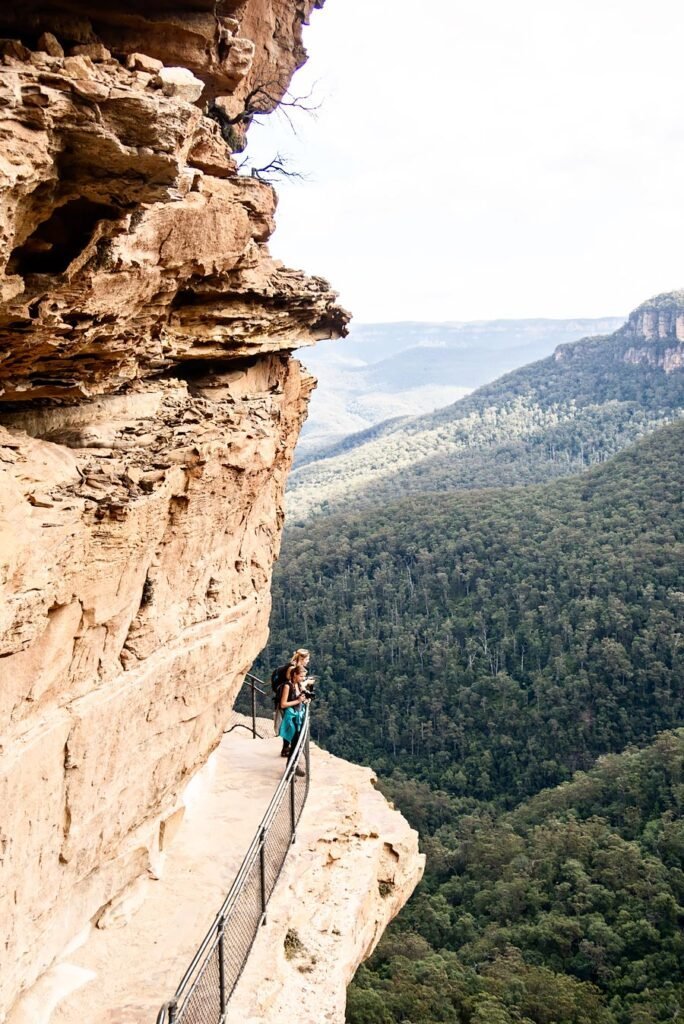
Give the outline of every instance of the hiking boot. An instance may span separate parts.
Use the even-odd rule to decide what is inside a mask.
[[[295,770],[295,776],[301,777],[305,777],[306,773],[304,769],[298,766]]]

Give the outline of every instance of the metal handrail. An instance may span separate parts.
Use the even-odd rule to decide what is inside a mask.
[[[245,681],[247,681],[250,688],[251,696],[251,727],[241,722],[236,722],[229,728],[224,731],[224,735],[229,733],[238,728],[251,729],[253,738],[265,738],[257,731],[256,722],[257,717],[256,710],[256,692],[264,696],[269,696],[267,690],[260,688],[268,685],[258,677],[248,672],[245,677]],[[256,685],[257,683],[262,685]]]
[[[286,769],[278,785],[234,880],[215,918],[183,976],[172,998],[161,1006],[155,1024],[183,1024],[183,1013],[195,985],[202,977],[201,971],[218,946],[219,972],[219,995],[220,1015],[213,1020],[204,1020],[202,1024],[224,1024],[226,1006],[243,970],[258,930],[258,925],[254,931],[230,990],[226,989],[224,974],[224,942],[229,933],[231,916],[245,887],[245,881],[259,857],[260,861],[260,891],[262,908],[259,925],[265,924],[267,904],[276,885],[286,857],[285,853],[268,892],[265,877],[265,851],[271,827],[288,791],[290,796],[291,818],[290,844],[295,843],[296,829],[308,795],[309,785],[309,738],[310,732],[309,709],[306,705],[304,724]],[[295,798],[296,774],[303,757],[306,763],[303,799],[297,815]]]
[[[260,686],[265,687],[268,685],[265,682],[251,672],[247,672],[245,678],[250,680],[254,684],[260,684]],[[267,690],[263,689],[260,689],[260,687],[255,685],[254,687],[257,691],[263,695],[267,695]]]

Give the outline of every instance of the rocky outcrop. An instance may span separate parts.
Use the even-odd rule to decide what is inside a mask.
[[[630,316],[623,330],[624,337],[633,341],[624,354],[624,362],[636,365],[644,363],[652,367],[660,367],[667,373],[684,368],[684,291],[661,294],[642,304]]]
[[[268,924],[258,935],[253,951],[229,1006],[227,1024],[260,1024],[292,1018],[299,1024],[345,1024],[346,989],[360,963],[371,954],[388,923],[406,903],[423,874],[425,859],[418,851],[417,833],[409,828],[402,816],[373,788],[374,779],[369,769],[353,766],[316,749],[312,761],[312,787],[295,843],[268,908]]]
[[[266,640],[271,567],[279,545],[285,479],[313,380],[288,355],[292,349],[344,331],[347,317],[324,281],[282,267],[267,254],[276,198],[270,185],[238,177],[219,124],[203,114],[207,97],[222,96],[237,109],[263,79],[283,90],[302,55],[300,26],[314,4],[289,0],[251,0],[223,5],[123,3],[106,13],[81,3],[28,2],[3,10],[0,76],[0,875],[0,1016],[75,934],[139,876],[155,869],[160,829],[180,790],[218,742],[239,681]]]
[[[631,313],[623,330],[624,336],[650,341],[659,340],[684,341],[684,291],[664,293],[645,302]]]
[[[680,344],[676,346],[669,346],[656,348],[640,345],[628,348],[624,354],[624,362],[633,365],[645,364],[652,367],[657,367],[669,374],[684,367],[684,345]]]
[[[668,374],[684,368],[684,291],[676,291],[659,295],[643,303],[632,312],[624,325],[610,336],[617,359],[631,365],[643,365],[664,370]],[[554,354],[557,361],[582,357],[586,342],[558,346]]]
[[[130,60],[131,55],[142,53],[147,60],[142,70],[150,70],[149,61],[159,61],[167,67],[183,67],[203,81],[205,97],[223,95],[229,107],[236,110],[245,97],[257,87],[267,84],[275,99],[287,89],[293,72],[304,63],[306,55],[302,42],[302,29],[314,8],[323,6],[324,0],[167,0],[120,0],[109,6],[81,0],[26,0],[20,5],[5,5],[0,13],[0,32],[28,47],[38,44],[58,56],[60,49],[98,59],[104,48],[119,58]]]
[[[256,179],[238,177],[218,126],[185,97],[190,83],[126,68],[116,61],[94,63],[88,56],[54,57],[39,50],[24,61],[8,56],[0,78],[0,135],[5,144],[0,221],[0,353],[0,388],[5,401],[82,397],[120,389],[126,382],[172,369],[180,362],[235,359],[269,350],[291,349],[343,331],[345,320],[325,282],[286,269],[269,258],[265,243],[273,229],[274,189]]]

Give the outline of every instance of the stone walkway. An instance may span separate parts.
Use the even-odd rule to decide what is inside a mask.
[[[254,740],[244,728],[230,732],[188,787],[185,817],[168,851],[161,880],[145,882],[145,900],[127,924],[102,930],[93,928],[86,933],[83,943],[64,957],[28,993],[7,1020],[10,1024],[153,1024],[162,1002],[170,998],[226,895],[279,781],[285,762],[279,758],[280,741],[273,736],[271,722],[262,722],[260,730],[267,738]]]
[[[405,902],[423,873],[424,857],[418,852],[417,835],[374,787],[372,771],[336,758],[311,744],[311,788],[298,833],[268,907],[267,925],[259,929],[250,957],[228,1006],[228,1024],[279,1024],[288,1019],[300,1024],[344,1024],[345,990],[359,962],[369,954],[391,918]],[[187,815],[168,853],[162,880],[148,882],[146,900],[128,923],[119,928],[93,929],[43,977],[4,1024],[154,1024],[160,1005],[170,998],[223,901],[283,771],[279,741],[270,734],[270,723],[264,723],[264,741],[255,741],[243,729],[229,734],[191,785]]]

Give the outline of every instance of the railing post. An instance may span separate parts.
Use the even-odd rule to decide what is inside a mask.
[[[266,922],[266,908],[267,904],[266,885],[265,845],[266,837],[266,829],[262,828],[261,832],[259,853],[260,867],[261,898],[262,900],[262,914],[261,923],[263,926]]]
[[[219,967],[219,979],[220,999],[221,1021],[226,1013],[227,1000],[224,957],[225,955],[225,918],[221,917],[218,923],[218,945]]]
[[[252,731],[254,740],[257,736],[256,725],[256,691],[254,682],[250,677],[251,697],[252,725]]]
[[[296,813],[295,790],[295,773],[293,772],[290,782],[290,803],[291,825],[291,843],[294,844],[296,837]]]
[[[310,744],[310,743],[310,723],[306,734],[305,751],[305,768],[306,776],[305,783],[304,802],[306,802],[309,793],[311,776]]]
[[[284,812],[283,804],[289,792],[291,827],[291,842],[295,843],[298,820],[308,797],[310,781],[310,725],[307,707],[303,734],[299,741],[297,763],[291,762],[285,775],[281,779],[235,879],[215,919],[181,980],[174,997],[160,1008],[155,1024],[182,1024],[187,1015],[188,1001],[205,969],[209,960],[218,948],[219,963],[218,980],[219,992],[216,994],[216,978],[211,971],[212,1000],[219,995],[220,1019],[202,1024],[225,1024],[228,1004],[232,995],[231,974],[226,965],[227,956],[232,954],[230,942],[233,913],[243,905],[240,900],[248,900],[250,908],[255,899],[261,899],[261,912],[258,923],[252,919],[251,935],[248,947],[237,966],[239,977],[256,936],[259,925],[266,925],[266,913],[269,896],[267,885],[266,845],[275,816]],[[275,886],[288,852],[279,848],[271,853],[274,859],[270,867],[271,874],[270,885]],[[254,874],[257,855],[259,859],[259,895],[254,893]],[[253,707],[256,701],[255,692],[266,693],[252,684]],[[303,778],[296,778],[297,769],[303,769]]]

